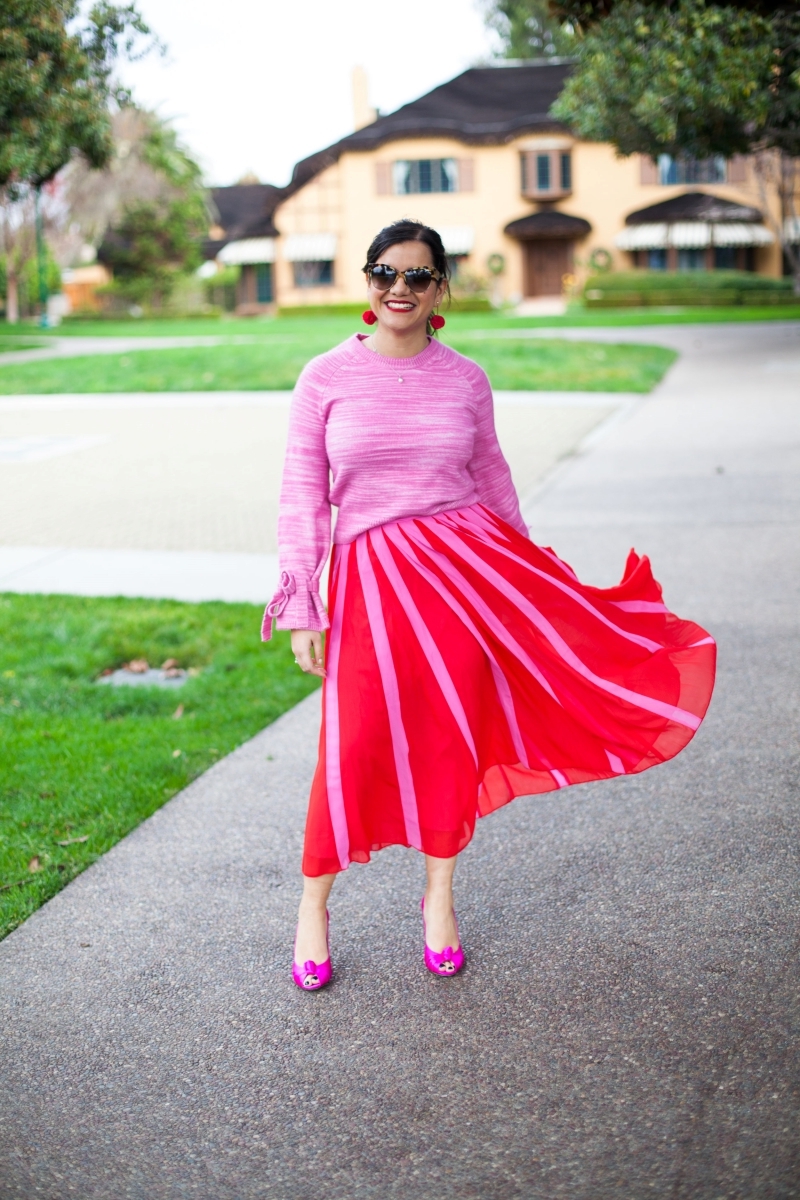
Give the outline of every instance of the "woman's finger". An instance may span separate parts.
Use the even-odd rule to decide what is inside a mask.
[[[292,646],[295,653],[295,660],[304,673],[312,674],[324,678],[326,673],[323,664],[322,635],[312,631],[296,631],[292,637]]]
[[[325,674],[322,641],[322,634],[314,632],[311,638],[311,650],[312,666],[311,673],[319,677],[325,678]]]

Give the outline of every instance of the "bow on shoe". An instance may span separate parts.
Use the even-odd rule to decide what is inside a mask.
[[[273,598],[267,607],[266,613],[269,618],[278,617],[284,610],[289,601],[290,596],[296,593],[296,583],[294,575],[286,571],[282,571],[280,578],[280,590]]]
[[[453,954],[453,948],[449,946],[442,951],[437,965],[439,970],[444,973],[452,973],[454,969]]]
[[[314,983],[318,982],[317,964],[313,960],[309,960],[304,963],[303,968],[304,975],[303,978],[304,986],[308,986],[310,981]]]

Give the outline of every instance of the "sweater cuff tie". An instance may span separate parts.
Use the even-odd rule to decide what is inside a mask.
[[[263,618],[261,635],[263,641],[270,641],[272,634],[273,620],[277,618],[277,628],[285,628],[310,629],[322,632],[329,627],[329,620],[318,587],[318,582],[315,578],[310,584],[301,584],[299,590],[295,575],[286,571],[281,571],[279,588],[267,606]]]
[[[296,593],[296,581],[294,575],[286,571],[281,571],[279,589],[267,607],[265,615],[271,618],[280,616],[288,604],[290,596]]]

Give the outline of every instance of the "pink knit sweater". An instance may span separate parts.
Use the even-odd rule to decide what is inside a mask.
[[[435,339],[417,356],[399,359],[379,355],[364,345],[364,335],[354,335],[336,348],[312,360],[304,369],[294,391],[280,501],[278,533],[282,585],[265,613],[263,637],[269,639],[274,616],[280,629],[324,630],[330,624],[320,595],[320,577],[331,546],[331,504],[339,508],[333,541],[347,544],[367,529],[404,517],[430,515],[480,502],[527,536],[510,472],[496,438],[491,387],[482,368]]]

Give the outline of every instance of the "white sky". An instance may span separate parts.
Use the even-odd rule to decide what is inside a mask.
[[[143,16],[169,48],[165,59],[154,55],[137,64],[126,64],[119,72],[138,102],[171,119],[201,163],[211,184],[230,184],[251,170],[264,182],[285,185],[295,162],[353,131],[351,71],[358,64],[368,72],[371,104],[388,113],[492,54],[493,40],[484,25],[478,0],[303,0],[296,4],[279,0],[139,0]]]

